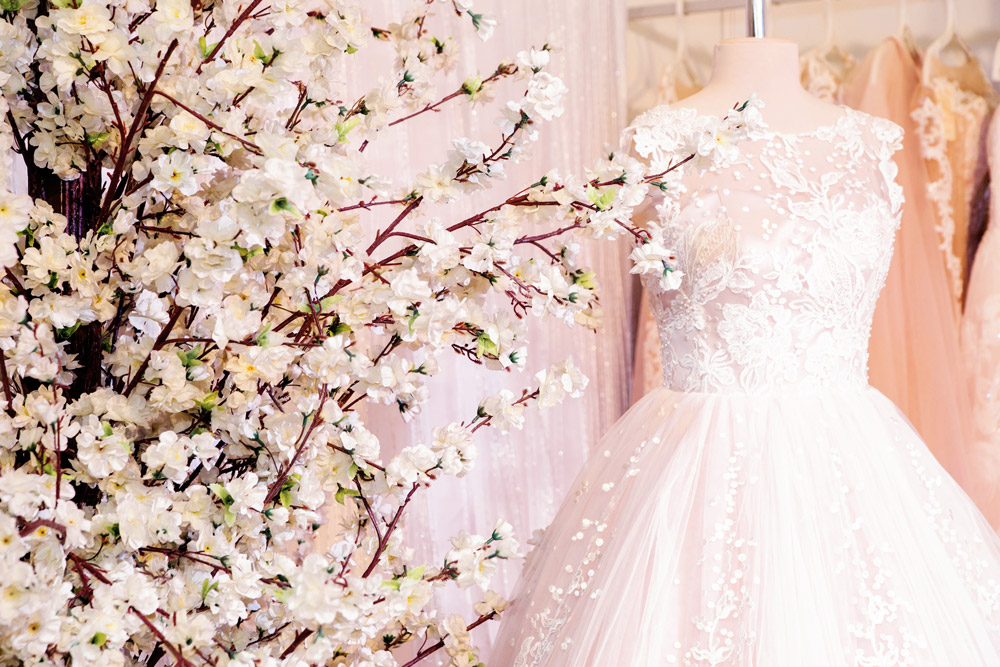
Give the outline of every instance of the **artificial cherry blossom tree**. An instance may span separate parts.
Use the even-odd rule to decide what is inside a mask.
[[[435,84],[454,63],[455,42],[435,30],[435,12],[455,12],[485,39],[495,24],[462,0],[420,0],[396,23],[373,26],[349,0],[0,0],[1,182],[9,182],[16,152],[28,164],[28,193],[0,192],[0,665],[412,665],[442,650],[456,666],[478,662],[468,630],[500,614],[506,603],[487,587],[497,560],[518,555],[519,545],[502,519],[488,537],[459,532],[442,563],[416,563],[400,529],[410,498],[441,475],[464,475],[475,461],[474,433],[482,428],[517,429],[532,402],[548,408],[583,391],[587,381],[569,360],[526,379],[524,391],[484,396],[476,415],[436,428],[432,442],[408,444],[387,461],[365,419],[367,405],[389,405],[407,420],[431,399],[425,384],[441,354],[457,354],[502,372],[522,370],[528,350],[522,320],[529,314],[588,325],[598,320],[594,275],[578,264],[573,236],[635,239],[637,272],[659,276],[668,286],[680,278],[654,228],[638,229],[629,216],[651,187],[676,190],[679,159],[651,173],[624,152],[609,156],[583,179],[546,177],[472,216],[431,215],[427,205],[464,200],[503,177],[505,163],[524,160],[541,124],[559,116],[564,85],[546,71],[550,48],[531,49],[450,91]],[[445,158],[406,183],[375,172],[365,154],[384,130],[448,104],[488,104],[506,79],[519,95],[500,104],[496,142],[455,138]],[[338,74],[376,48],[394,48],[395,65],[366,94],[350,99]],[[438,616],[430,602],[435,586],[479,586],[485,594],[468,616]],[[741,118],[685,138],[692,151],[713,160]],[[328,501],[342,507],[336,542],[326,554],[311,549]]]

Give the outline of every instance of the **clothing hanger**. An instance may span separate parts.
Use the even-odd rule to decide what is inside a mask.
[[[964,42],[960,39],[955,30],[956,14],[956,0],[944,0],[946,9],[946,20],[944,32],[928,46],[926,61],[936,60],[943,62],[947,59],[949,65],[958,66],[965,64],[974,59],[974,55]],[[928,70],[925,66],[925,75]]]
[[[1000,81],[1000,41],[998,41],[994,54],[992,66],[991,77],[993,81]]]
[[[835,14],[833,4],[833,0],[824,0],[825,9],[826,35],[824,42],[814,50],[815,57],[825,61],[834,66],[842,66],[854,61],[850,53],[839,45],[836,36],[836,29]]]
[[[914,39],[908,23],[907,6],[906,0],[899,0],[898,5],[898,23],[897,32],[895,36],[908,52],[915,63],[920,64],[922,57],[921,52]]]
[[[945,32],[928,47],[923,64],[922,80],[925,85],[932,85],[932,81],[935,77],[942,76],[956,82],[964,89],[989,100],[994,104],[1000,99],[981,63],[955,31],[956,13],[956,0],[946,0],[947,14]]]
[[[676,61],[681,62],[686,56],[686,40],[684,27],[685,19],[685,0],[676,0],[676,29],[677,33],[676,42]]]

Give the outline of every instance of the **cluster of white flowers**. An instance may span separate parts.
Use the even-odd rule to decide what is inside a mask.
[[[399,528],[412,495],[441,475],[464,476],[476,461],[475,430],[521,428],[528,403],[549,407],[584,390],[587,381],[570,360],[537,374],[537,386],[485,398],[471,420],[436,428],[431,442],[408,446],[386,462],[359,409],[368,401],[397,407],[404,420],[420,411],[440,354],[456,353],[495,370],[523,369],[527,354],[523,318],[527,312],[593,328],[600,322],[596,277],[579,264],[578,231],[609,240],[626,231],[645,242],[651,235],[630,225],[631,211],[665,174],[645,174],[643,164],[620,151],[579,181],[550,175],[482,213],[450,221],[423,215],[423,201],[455,201],[503,179],[505,163],[525,160],[540,124],[560,115],[565,86],[547,71],[551,48],[532,49],[455,89],[440,91],[434,82],[455,68],[456,41],[434,33],[434,11],[456,12],[484,39],[496,26],[467,0],[420,1],[396,24],[372,26],[355,0],[56,0],[47,4],[10,0],[0,21],[0,113],[0,183],[8,182],[13,150],[27,158],[32,195],[0,192],[0,664],[279,666],[322,665],[389,667],[396,647],[436,640],[457,666],[476,662],[465,619],[438,616],[430,603],[433,588],[450,582],[486,588],[497,560],[517,555],[519,546],[502,520],[488,538],[461,533],[440,568],[416,564]],[[444,160],[403,184],[372,171],[363,151],[387,125],[431,111],[443,102],[487,104],[504,78],[521,83],[522,97],[499,104],[499,145],[457,138]],[[395,51],[395,69],[354,100],[337,77],[359,52],[386,45]],[[331,498],[347,512],[329,553],[312,553],[311,535],[324,523],[322,507]],[[73,220],[53,208],[53,177],[71,180],[76,206]],[[663,271],[671,253],[651,242],[636,258],[641,272]],[[487,589],[473,625],[503,612],[505,602]]]

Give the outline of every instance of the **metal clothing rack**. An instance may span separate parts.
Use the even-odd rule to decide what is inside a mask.
[[[748,23],[753,15],[763,16],[764,6],[763,0],[686,0],[685,5],[685,14],[734,9],[746,7],[748,11]],[[629,8],[628,17],[629,21],[635,21],[666,16],[676,15],[676,1],[668,1],[666,2],[655,2]],[[772,4],[784,4],[805,1],[803,0],[771,0]],[[748,29],[748,35],[753,35]]]

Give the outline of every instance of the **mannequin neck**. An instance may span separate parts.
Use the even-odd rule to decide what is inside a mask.
[[[757,92],[762,100],[787,100],[804,93],[800,80],[798,44],[788,40],[768,38],[741,38],[722,41],[715,48],[712,74],[708,85],[726,90],[743,98]]]

